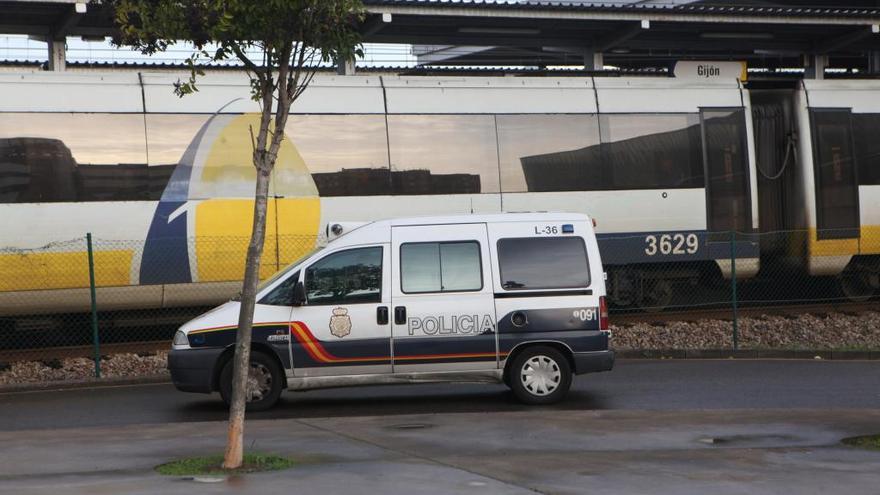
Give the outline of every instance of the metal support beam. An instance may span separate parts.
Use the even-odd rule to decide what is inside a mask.
[[[354,58],[350,58],[343,61],[337,61],[337,74],[346,76],[355,75],[356,71]]]
[[[828,64],[828,55],[815,54],[813,55],[808,55],[804,56],[804,65],[805,69],[804,78],[807,79],[823,80],[825,71]]]
[[[880,33],[880,25],[876,24],[866,28],[864,27],[840,36],[826,40],[815,49],[816,53],[821,54],[826,54],[837,51],[873,35]]]
[[[875,75],[880,74],[880,51],[871,51],[868,55],[868,73]]]
[[[880,17],[876,16],[803,15],[788,13],[783,9],[778,9],[780,14],[726,14],[708,9],[704,11],[680,11],[672,9],[657,9],[649,11],[641,9],[633,9],[613,11],[604,11],[600,9],[559,9],[515,8],[508,5],[492,7],[482,3],[434,2],[424,5],[398,5],[364,6],[367,13],[378,13],[387,12],[395,15],[408,16],[427,16],[496,19],[526,19],[531,21],[544,19],[557,20],[596,21],[640,21],[644,19],[653,22],[672,22],[726,24],[814,25],[850,25],[854,26],[880,24]]]
[[[625,42],[634,38],[644,31],[650,29],[650,21],[646,20],[642,20],[639,23],[631,25],[620,31],[612,33],[598,40],[596,47],[597,51],[605,52]]]
[[[56,38],[59,39],[66,36],[79,22],[82,18],[85,12],[85,4],[76,4],[76,6],[71,6],[69,10],[61,17],[51,29],[51,31]],[[77,6],[82,5],[82,8]]]
[[[388,24],[392,22],[392,15],[389,13],[383,13],[380,15],[370,15],[361,27],[361,32],[363,37],[368,37],[377,33],[383,29]]]
[[[48,61],[48,70],[53,71],[62,71],[66,70],[66,38],[68,34],[79,22],[87,10],[86,2],[77,2],[68,9],[57,21],[50,29],[50,33],[47,37]]]
[[[604,66],[604,58],[602,53],[593,49],[586,49],[584,52],[584,70],[589,71],[598,71],[603,70]]]
[[[48,70],[53,71],[62,71],[66,70],[66,40],[62,38],[60,40],[50,36],[47,41],[48,53]]]

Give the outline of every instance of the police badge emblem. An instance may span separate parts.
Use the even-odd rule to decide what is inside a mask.
[[[329,325],[331,334],[337,337],[342,338],[350,334],[352,324],[346,308],[338,307],[332,310],[333,315],[330,319]]]

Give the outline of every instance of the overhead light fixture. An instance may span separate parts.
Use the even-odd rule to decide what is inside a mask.
[[[741,33],[733,32],[710,32],[708,33],[702,33],[698,36],[703,39],[730,39],[735,40],[739,39],[760,40],[774,39],[774,35],[771,33],[755,33],[745,32]]]
[[[471,34],[499,34],[522,35],[536,35],[541,33],[541,29],[531,28],[504,28],[482,27],[462,27],[458,29],[458,33]]]
[[[77,2],[75,5],[75,12],[78,14],[85,14],[87,11],[87,6],[85,2]]]

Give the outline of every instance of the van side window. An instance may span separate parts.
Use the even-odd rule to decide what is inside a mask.
[[[258,301],[259,304],[278,306],[291,306],[293,299],[293,286],[299,281],[300,271],[298,270],[290,276]]]
[[[400,246],[401,289],[405,293],[423,293],[477,291],[483,288],[480,248],[479,243],[475,241],[453,242],[407,243]]]
[[[360,248],[342,251],[331,254],[314,263],[305,271],[305,286],[308,304],[313,305],[376,303],[381,302],[382,266],[382,247]]]
[[[581,288],[590,286],[590,273],[585,244],[581,237],[537,237],[535,238],[514,238],[500,239],[497,243],[502,287],[507,290],[520,290]]]

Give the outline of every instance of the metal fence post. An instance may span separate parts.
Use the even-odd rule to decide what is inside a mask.
[[[736,265],[736,231],[731,229],[730,234],[731,275],[732,291],[732,313],[733,319],[732,324],[733,332],[732,336],[733,340],[733,347],[734,351],[738,351],[738,311]]]
[[[91,233],[87,233],[86,239],[87,243],[90,285],[91,313],[91,321],[94,351],[95,378],[101,378],[100,355],[100,347],[98,327],[97,307],[96,298],[96,289],[93,252],[92,237]]]

